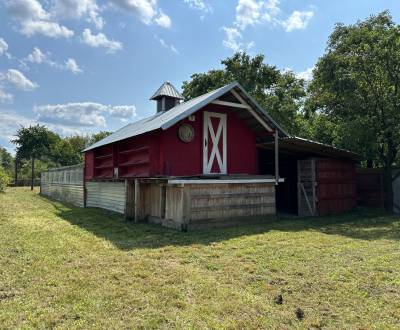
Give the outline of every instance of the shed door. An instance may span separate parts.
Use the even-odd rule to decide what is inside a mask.
[[[316,193],[315,162],[314,158],[307,160],[298,160],[298,215],[303,216],[313,216],[317,215],[317,200]]]
[[[203,141],[203,174],[227,174],[227,125],[226,114],[208,112],[204,112]]]

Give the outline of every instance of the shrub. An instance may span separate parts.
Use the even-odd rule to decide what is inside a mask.
[[[1,166],[0,168],[0,192],[4,192],[7,186],[10,181],[9,177],[5,171]]]

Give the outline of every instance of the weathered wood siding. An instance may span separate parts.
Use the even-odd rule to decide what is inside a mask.
[[[64,167],[50,170],[41,173],[41,194],[50,198],[75,205],[80,207],[84,207],[84,198],[83,175],[83,165],[75,165],[77,166]]]
[[[313,216],[317,214],[316,205],[316,193],[315,188],[316,184],[315,173],[315,159],[309,159],[307,160],[299,160],[297,168],[298,170],[298,216]]]
[[[275,203],[275,188],[274,183],[242,183],[238,184],[234,183],[190,184],[175,184],[157,183],[141,183],[140,193],[141,218],[150,220],[151,222],[160,223],[165,226],[180,229],[184,227],[193,228],[200,223],[205,227],[207,224],[214,225],[218,223],[220,225],[237,224],[240,218],[245,223],[247,218],[250,223],[252,217],[265,218],[265,216],[275,216],[276,212]]]
[[[87,181],[86,184],[86,207],[96,207],[105,209],[113,211],[119,213],[124,213],[125,209],[125,183],[120,181],[116,182]]]
[[[199,219],[225,218],[247,216],[257,216],[269,214],[275,214],[275,188],[272,183],[264,184],[224,184],[202,185],[190,185],[190,202],[189,209],[191,216],[191,221],[194,222]]]

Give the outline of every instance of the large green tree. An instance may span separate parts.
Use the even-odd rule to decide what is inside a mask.
[[[325,54],[319,60],[314,71],[314,78],[309,89],[311,95],[307,105],[315,111],[327,115],[333,123],[337,123],[338,133],[347,139],[349,145],[356,151],[362,153],[368,162],[382,165],[384,170],[385,202],[386,211],[393,212],[392,168],[399,151],[400,137],[400,27],[395,23],[387,11],[352,25],[337,24],[329,39]]]
[[[60,137],[55,133],[49,130],[44,126],[38,125],[26,127],[21,126],[17,131],[16,138],[11,141],[13,143],[17,146],[16,154],[16,158],[20,160],[23,159],[31,161],[31,190],[33,190],[35,174],[35,160],[50,158],[52,149],[56,143],[60,141]]]
[[[1,147],[0,148],[0,165],[4,170],[6,174],[10,177],[11,177],[14,169],[14,158],[5,148]]]
[[[187,100],[223,86],[233,81],[237,81],[256,99],[258,103],[268,111],[271,116],[291,134],[300,134],[299,117],[305,95],[305,90],[304,81],[296,77],[292,72],[288,71],[281,72],[276,67],[264,63],[264,55],[257,55],[253,57],[243,52],[239,52],[230,57],[220,61],[224,68],[217,70],[211,70],[205,73],[197,73],[192,75],[190,81],[184,81],[182,88],[184,98]]]

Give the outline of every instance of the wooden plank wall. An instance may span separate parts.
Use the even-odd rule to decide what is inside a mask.
[[[104,181],[87,181],[86,184],[87,197],[86,206],[89,207],[96,207],[105,209],[119,213],[125,213],[125,182],[121,181],[110,182]]]
[[[245,184],[232,184],[194,185],[189,185],[190,193],[190,217],[192,222],[201,219],[208,219],[238,217],[244,217],[266,215],[275,215],[275,186],[271,183]]]
[[[350,161],[334,159],[318,159],[316,162],[316,179],[317,183],[318,213],[320,215],[340,213],[351,209],[356,206],[356,179],[355,166],[354,162]]]
[[[215,224],[217,220],[224,224],[228,224],[241,218],[275,216],[276,212],[275,201],[275,188],[274,183],[228,184],[175,184],[169,185],[165,183],[154,183],[141,183],[140,194],[141,218],[148,219],[150,222],[162,224],[163,226],[181,229],[201,223],[206,225],[209,222]]]
[[[358,168],[356,172],[357,201],[360,206],[371,207],[384,207],[384,198],[385,196],[383,186],[383,181],[382,170],[378,168]]]
[[[77,166],[65,167],[57,169],[54,169],[41,173],[41,194],[50,198],[75,205],[75,206],[84,207],[84,198],[83,175],[83,168],[82,164]]]

